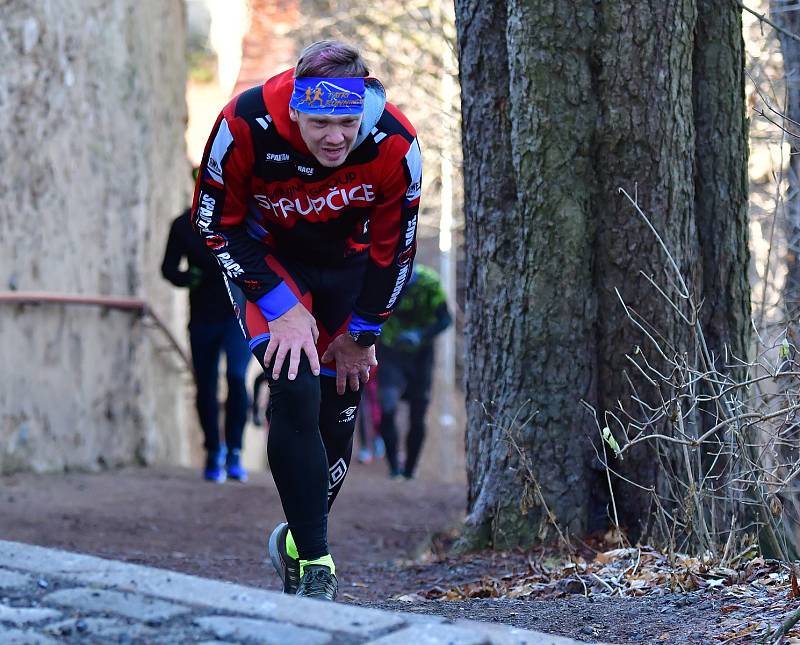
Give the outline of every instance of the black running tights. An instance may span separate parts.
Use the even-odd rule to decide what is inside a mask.
[[[303,355],[295,381],[287,380],[288,356],[278,380],[269,377],[270,393],[268,416],[269,426],[267,449],[269,463],[287,520],[301,559],[314,560],[328,553],[327,534],[327,518],[329,509],[340,489],[350,463],[356,414],[361,392],[353,392],[348,388],[343,396],[337,394],[334,376],[313,376],[307,358]]]

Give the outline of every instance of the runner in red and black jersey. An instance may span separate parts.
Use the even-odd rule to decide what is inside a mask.
[[[207,144],[193,207],[193,225],[216,255],[227,276],[240,287],[244,295],[233,304],[252,351],[263,364],[270,383],[268,458],[287,520],[274,529],[269,542],[270,554],[288,593],[331,599],[336,595],[335,567],[327,545],[327,515],[348,469],[361,386],[375,365],[374,343],[412,272],[421,179],[421,156],[414,129],[398,109],[386,102],[383,87],[369,73],[357,50],[340,42],[322,41],[305,48],[295,67],[236,97],[222,110]]]

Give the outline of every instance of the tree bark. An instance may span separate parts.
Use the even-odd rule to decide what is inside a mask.
[[[608,515],[598,471],[589,467],[593,422],[578,406],[583,397],[601,412],[617,410],[634,382],[642,399],[656,406],[660,391],[643,383],[627,359],[640,346],[654,365],[654,347],[628,318],[620,298],[647,323],[667,357],[697,361],[694,333],[643,275],[650,277],[691,316],[675,289],[676,278],[656,237],[618,189],[633,194],[668,248],[697,301],[707,300],[702,312],[710,350],[719,356],[725,345],[743,353],[747,342],[746,149],[739,14],[733,7],[722,11],[709,0],[618,0],[614,2],[521,0],[492,3],[456,1],[462,88],[467,257],[467,358],[469,514],[464,544],[502,547],[528,543],[542,536],[544,501],[562,528],[584,531],[590,512]],[[648,513],[649,494],[623,483],[615,486],[615,500],[632,538],[636,538]],[[642,447],[614,466],[640,485],[658,487],[661,472],[651,449]]]
[[[675,311],[642,275],[649,276],[662,286],[677,281],[655,236],[619,191],[619,187],[636,196],[641,207],[670,250],[690,288],[697,283],[698,245],[694,215],[693,158],[695,136],[693,118],[691,71],[695,17],[695,1],[627,0],[599,5],[597,93],[604,110],[598,126],[595,152],[599,176],[594,215],[598,225],[595,247],[597,258],[595,276],[599,302],[597,345],[599,372],[598,406],[605,411],[619,410],[619,402],[631,394],[627,379],[631,378],[640,389],[638,394],[651,405],[658,406],[658,392],[633,373],[628,358],[638,345],[656,366],[669,370],[658,362],[655,348],[628,319],[619,297],[653,328],[663,352],[670,358],[688,351],[691,330],[681,323]],[[634,540],[639,536],[640,520],[647,518],[651,499],[644,492],[621,481],[616,490],[621,522]],[[655,487],[658,479],[659,463],[649,445],[641,444],[616,465],[623,475],[643,486]],[[607,419],[611,431],[618,432],[618,425]],[[667,289],[669,295],[678,300],[674,290]]]
[[[800,240],[800,146],[796,136],[787,136],[786,139],[790,146],[790,154],[787,187],[783,204],[783,217],[779,219],[786,238],[786,276],[782,291],[782,304],[788,339],[792,346],[792,357],[797,361],[797,353],[800,346]],[[782,125],[790,132],[797,133],[800,129],[797,125],[800,121],[800,42],[777,30],[783,62],[786,97],[784,109],[786,119]],[[761,535],[762,550],[773,557],[787,557],[793,559],[798,558],[798,548],[791,534],[790,522],[781,522],[777,532],[784,532],[779,538],[785,546],[783,550],[764,530]],[[800,34],[800,7],[787,8],[785,1],[770,0],[771,17],[777,25],[792,34]],[[791,459],[789,447],[783,446],[779,452]],[[783,387],[791,388],[791,384],[782,384]],[[779,217],[781,211],[777,211],[774,217]]]
[[[731,363],[731,355],[745,360],[751,337],[749,324],[751,313],[750,288],[745,268],[749,263],[747,202],[748,198],[747,160],[748,156],[748,127],[745,108],[744,75],[744,53],[741,14],[733,4],[721,11],[714,0],[699,0],[693,63],[693,95],[696,136],[695,153],[695,212],[702,263],[702,300],[701,319],[709,350],[717,360],[717,367],[723,370],[726,360]]]
[[[789,136],[787,139],[791,147],[790,167],[788,179],[788,188],[784,204],[785,211],[784,228],[787,241],[787,274],[783,289],[783,298],[787,321],[795,321],[800,311],[800,145],[796,137]],[[778,32],[783,60],[786,85],[786,98],[785,115],[790,121],[785,124],[788,131],[797,132],[800,121],[800,43],[783,33]],[[800,9],[787,10],[785,1],[771,0],[772,17],[776,24],[794,35],[800,33]],[[797,333],[797,324],[791,324],[790,331],[794,345],[800,347],[800,340]]]
[[[748,126],[745,114],[744,61],[741,15],[733,3],[724,11],[718,11],[713,0],[698,0],[699,13],[695,31],[695,49],[693,59],[693,96],[696,133],[695,158],[695,207],[702,271],[702,307],[699,313],[705,341],[705,358],[698,353],[696,360],[698,366],[718,371],[722,376],[743,380],[746,371],[736,367],[738,360],[746,360],[750,344],[751,316],[750,287],[746,269],[749,263],[748,232],[748,181],[746,160],[748,156]],[[724,431],[716,435],[717,444],[708,447],[704,456],[704,469],[713,476],[707,478],[708,488],[717,486],[719,518],[724,518],[748,508],[728,488],[725,474],[730,462],[725,445],[729,435]],[[696,432],[703,433],[715,426],[726,412],[718,402],[701,403]],[[705,395],[714,397],[720,389],[707,383],[702,386]],[[727,527],[727,519],[720,523]]]
[[[593,15],[591,3],[515,2],[507,3],[456,2],[460,48],[465,157],[472,161],[465,168],[468,299],[466,315],[468,429],[467,444],[470,513],[466,544],[502,547],[534,541],[548,524],[533,478],[564,529],[582,531],[586,525],[588,492],[584,485],[589,419],[577,407],[580,397],[592,397],[592,329],[595,307],[591,287],[590,199],[591,195],[591,138],[595,108],[591,95],[588,49]]]

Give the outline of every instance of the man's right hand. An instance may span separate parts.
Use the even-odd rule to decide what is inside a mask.
[[[264,365],[267,370],[274,354],[275,359],[272,371],[272,379],[278,379],[285,359],[288,353],[289,359],[288,377],[291,381],[296,378],[301,357],[301,352],[305,352],[310,364],[312,372],[317,377],[320,372],[320,364],[316,348],[316,344],[319,334],[316,322],[311,313],[299,302],[279,317],[269,322],[270,339],[264,357]]]

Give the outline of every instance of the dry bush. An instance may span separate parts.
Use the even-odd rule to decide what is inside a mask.
[[[690,350],[676,347],[620,298],[629,320],[647,340],[626,356],[630,365],[630,394],[613,409],[594,416],[604,445],[598,457],[607,469],[611,483],[622,476],[614,465],[638,444],[648,443],[659,462],[661,476],[655,486],[644,489],[651,495],[655,521],[648,538],[670,550],[709,556],[724,563],[731,562],[758,542],[765,555],[790,560],[797,556],[795,531],[800,516],[795,482],[800,469],[800,366],[796,362],[797,350],[789,335],[773,326],[769,334],[756,333],[752,359],[727,353],[719,357],[708,350],[699,315],[701,305],[691,292],[666,246],[657,238],[668,261],[662,285],[642,274],[664,298],[664,306],[672,307],[691,332]],[[659,237],[635,200],[625,193],[636,211]]]

